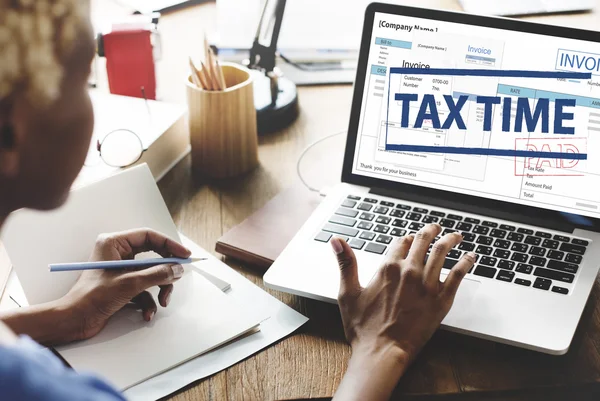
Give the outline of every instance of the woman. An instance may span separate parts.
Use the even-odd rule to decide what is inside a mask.
[[[69,189],[84,162],[92,133],[93,116],[86,86],[94,47],[87,3],[77,0],[0,0],[0,225],[12,211],[24,207],[46,210],[60,206],[67,198]],[[335,399],[383,400],[389,397],[398,380],[436,329],[450,308],[460,281],[473,264],[475,255],[469,254],[455,266],[443,285],[439,280],[442,263],[448,251],[462,240],[459,234],[446,235],[435,244],[427,263],[423,263],[429,245],[442,230],[437,224],[424,227],[416,236],[403,237],[391,246],[385,262],[368,287],[362,288],[358,281],[356,260],[350,246],[336,238],[330,242],[339,262],[341,278],[339,301],[345,332],[353,351],[348,370]],[[140,271],[123,272],[85,272],[67,295],[53,302],[15,310],[0,316],[0,395],[6,400],[90,400],[103,401],[122,400],[123,396],[100,378],[66,369],[56,357],[37,344],[54,345],[90,338],[100,332],[113,314],[130,302],[137,304],[148,322],[157,311],[156,302],[146,289],[160,286],[158,304],[167,307],[176,282],[184,272],[181,265],[164,265]],[[148,230],[135,230],[121,233],[100,236],[90,259],[95,261],[133,258],[137,253],[152,250],[164,256],[189,257],[190,251],[159,233]]]

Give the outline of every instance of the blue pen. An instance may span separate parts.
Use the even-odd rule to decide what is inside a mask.
[[[189,258],[185,259],[181,258],[154,258],[152,259],[128,260],[91,262],[75,263],[70,263],[50,264],[49,266],[50,272],[73,271],[87,270],[104,269],[138,269],[147,268],[163,264],[179,264],[183,265],[205,260],[207,258]]]

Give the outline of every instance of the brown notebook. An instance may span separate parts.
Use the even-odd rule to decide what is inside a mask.
[[[301,186],[295,186],[283,191],[270,201],[263,207],[240,224],[222,236],[217,242],[215,250],[222,254],[265,270],[270,266],[283,250],[320,202],[321,198],[319,194],[312,192]]]

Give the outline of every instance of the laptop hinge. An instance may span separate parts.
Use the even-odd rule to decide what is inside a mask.
[[[469,213],[483,215],[499,219],[511,221],[523,224],[531,225],[549,229],[568,233],[572,233],[575,229],[575,225],[556,219],[551,219],[544,217],[518,214],[501,210],[485,207],[480,205],[455,202],[440,198],[435,198],[418,194],[389,190],[385,189],[371,188],[370,193],[377,195],[406,200],[419,203],[452,209]]]

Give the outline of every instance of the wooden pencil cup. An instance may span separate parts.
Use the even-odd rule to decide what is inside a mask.
[[[254,104],[252,77],[249,70],[239,65],[231,63],[222,63],[222,69],[226,84],[226,89],[222,91],[209,91],[201,89],[194,85],[189,75],[186,83],[189,114],[189,120],[192,161],[192,169],[201,175],[213,178],[225,178],[234,177],[250,171],[259,166],[256,111]]]

